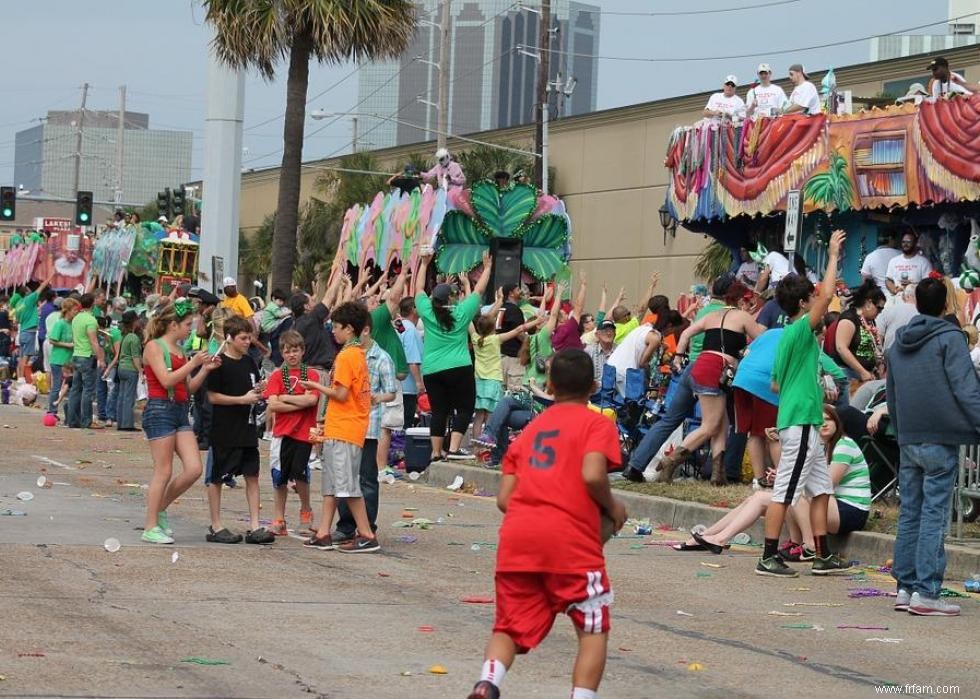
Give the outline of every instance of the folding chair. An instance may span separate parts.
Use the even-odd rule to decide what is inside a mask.
[[[871,482],[872,502],[885,498],[898,492],[898,468],[900,461],[900,452],[893,427],[887,416],[883,416],[879,426],[879,431],[877,435],[866,435],[859,438],[857,442],[868,463]]]

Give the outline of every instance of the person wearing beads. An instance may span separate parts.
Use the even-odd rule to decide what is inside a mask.
[[[161,545],[174,543],[167,513],[168,506],[199,479],[203,470],[199,451],[188,418],[188,397],[203,385],[211,371],[221,365],[220,357],[201,352],[188,360],[180,347],[191,331],[193,308],[190,301],[183,300],[166,305],[151,316],[147,324],[143,364],[148,390],[148,398],[142,417],[142,426],[150,447],[154,468],[147,493],[147,511],[142,541]],[[180,458],[184,469],[177,477],[172,479],[174,454]],[[191,379],[191,374],[199,367],[200,371]]]
[[[293,329],[281,333],[279,344],[284,364],[270,376],[264,395],[268,403],[268,411],[276,416],[270,448],[271,475],[275,494],[275,507],[272,531],[276,536],[287,536],[285,513],[289,482],[293,481],[300,500],[300,524],[310,528],[313,523],[313,513],[310,501],[310,478],[309,459],[312,448],[310,432],[316,425],[316,414],[319,397],[316,391],[308,391],[302,386],[303,382],[319,382],[320,374],[302,362],[305,346],[302,335]]]

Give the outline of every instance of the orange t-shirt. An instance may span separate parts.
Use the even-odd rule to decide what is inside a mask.
[[[360,345],[350,345],[343,348],[337,356],[334,363],[332,387],[345,386],[348,390],[348,395],[345,401],[330,399],[327,406],[324,429],[324,438],[347,442],[362,447],[369,427],[370,399],[370,382],[365,351]]]

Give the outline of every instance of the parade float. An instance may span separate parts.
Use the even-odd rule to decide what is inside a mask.
[[[379,192],[371,203],[351,206],[344,218],[336,257],[348,271],[368,267],[387,268],[393,261],[416,269],[420,248],[430,246],[435,252],[435,267],[439,273],[460,275],[478,272],[484,253],[502,240],[520,241],[522,274],[526,282],[554,280],[566,274],[570,251],[571,223],[562,201],[552,196],[542,194],[529,183],[514,183],[501,189],[491,180],[477,182],[469,189],[433,188],[427,185],[410,191]]]
[[[674,130],[669,139],[665,164],[670,172],[665,204],[670,214],[690,230],[708,234],[734,251],[758,241],[771,249],[781,247],[788,192],[800,190],[803,224],[798,250],[812,269],[823,269],[826,243],[832,228],[844,227],[849,232],[842,275],[851,284],[857,283],[864,256],[876,248],[878,227],[899,223],[911,225],[920,233],[920,246],[938,270],[957,277],[963,269],[978,265],[975,235],[980,212],[980,95],[876,108],[852,114],[793,115],[749,120],[740,125],[709,120]]]

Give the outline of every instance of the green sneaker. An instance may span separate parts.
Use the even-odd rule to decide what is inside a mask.
[[[760,558],[755,571],[757,575],[788,578],[793,578],[798,577],[799,573],[788,566],[777,555],[766,558]]]
[[[172,537],[174,532],[170,526],[168,514],[165,510],[158,513],[157,522],[158,527],[167,537]]]
[[[833,553],[824,558],[815,557],[812,566],[812,573],[815,575],[833,575],[850,571],[852,567],[849,561],[842,560],[838,554]]]
[[[141,540],[148,543],[159,544],[174,544],[174,539],[169,536],[158,526],[142,533]]]

